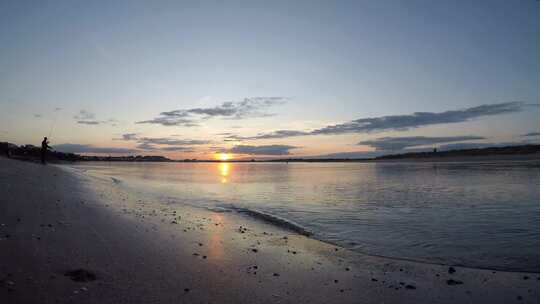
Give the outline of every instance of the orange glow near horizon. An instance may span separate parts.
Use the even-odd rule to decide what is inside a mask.
[[[228,153],[216,153],[215,156],[216,159],[222,161],[226,161],[231,159],[231,155]]]

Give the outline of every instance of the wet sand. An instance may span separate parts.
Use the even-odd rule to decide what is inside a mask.
[[[0,158],[0,303],[540,303],[540,274],[504,272],[419,263],[364,255],[322,242],[234,213],[222,213],[153,201],[142,193],[128,192],[112,180],[99,179],[56,166],[45,166]]]

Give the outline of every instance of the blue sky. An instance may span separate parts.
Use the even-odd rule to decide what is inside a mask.
[[[540,2],[533,0],[510,1],[271,1],[199,1],[195,3],[174,1],[1,1],[0,9],[0,139],[22,144],[35,143],[50,133],[52,144],[77,152],[100,153],[114,152],[207,158],[217,151],[230,151],[242,156],[301,156],[346,153],[358,155],[388,146],[376,142],[405,141],[433,146],[461,142],[482,144],[538,141],[540,137],[520,135],[539,131],[540,93]],[[401,115],[404,120],[416,112],[442,113],[521,101],[517,108],[492,115],[473,115],[464,120],[445,122],[438,123],[353,132],[255,138],[282,130],[309,133],[316,130],[357,120]],[[174,111],[176,116],[159,115]],[[127,141],[122,134],[133,134]],[[178,123],[187,119],[193,123]]]

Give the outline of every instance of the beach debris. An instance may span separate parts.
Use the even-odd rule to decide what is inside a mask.
[[[447,284],[451,286],[458,285],[462,285],[463,283],[462,281],[450,279],[448,281],[447,279]]]
[[[412,285],[409,284],[405,286],[406,289],[413,290],[417,288],[413,285]]]
[[[84,282],[95,281],[97,276],[93,273],[87,270],[83,269],[74,269],[76,270],[71,270],[64,273],[65,276],[70,277],[72,281],[79,282]]]
[[[453,267],[449,267],[448,272],[450,274],[452,274],[456,272],[455,268]]]

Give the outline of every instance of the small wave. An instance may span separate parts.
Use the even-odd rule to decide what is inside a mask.
[[[233,205],[225,207],[218,207],[221,209],[231,209],[239,213],[245,214],[251,217],[261,220],[274,225],[294,232],[305,236],[309,236],[313,235],[313,233],[300,225],[292,221],[258,210],[232,206]]]

